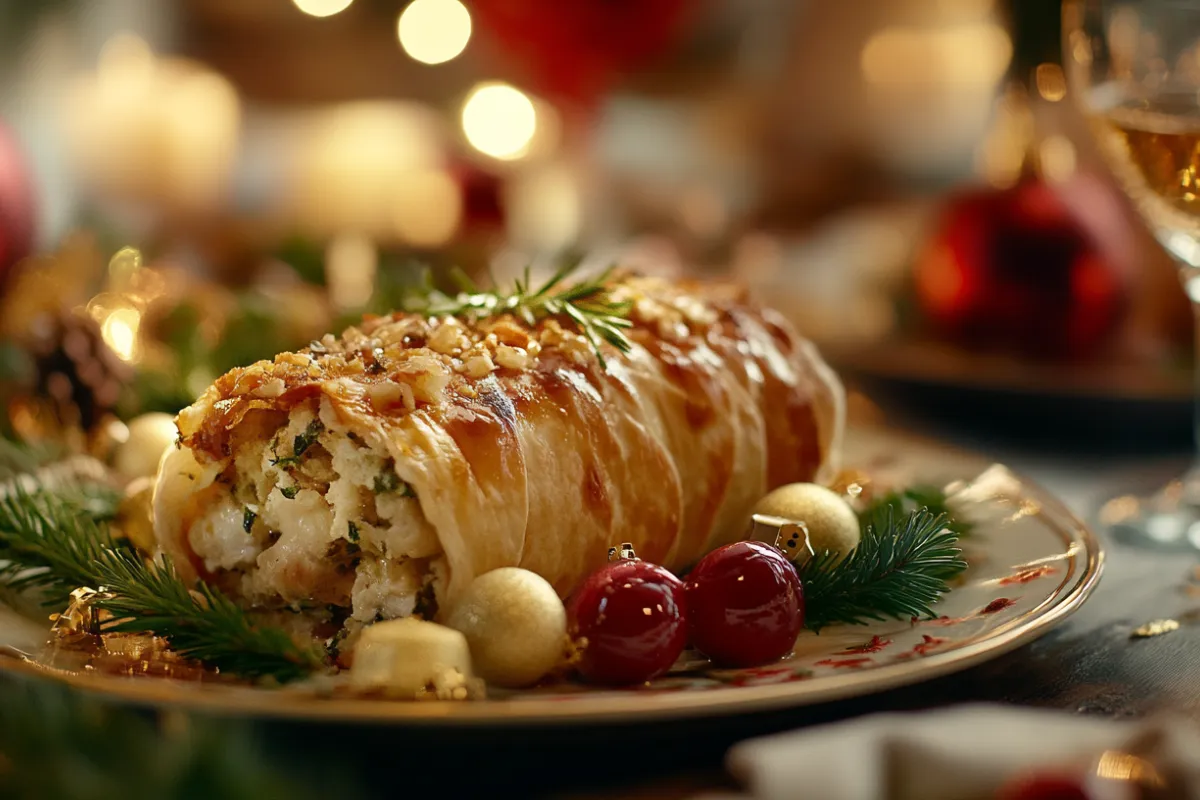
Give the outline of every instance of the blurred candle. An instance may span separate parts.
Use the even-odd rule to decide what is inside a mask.
[[[158,59],[141,39],[124,34],[107,42],[94,73],[82,76],[68,94],[65,110],[69,147],[84,180],[100,192],[198,210],[211,208],[223,201],[236,158],[240,127],[240,102],[231,83],[202,64],[182,59]]]

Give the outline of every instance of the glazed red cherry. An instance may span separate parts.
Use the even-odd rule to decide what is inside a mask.
[[[588,578],[568,604],[568,614],[572,636],[587,639],[577,670],[589,682],[613,685],[640,683],[664,673],[677,659],[687,641],[687,628],[683,605],[685,585],[665,568],[634,558],[623,558],[601,569]]]
[[[804,621],[804,604],[801,584],[795,568],[780,551],[763,543],[744,541],[724,546],[705,556],[688,575],[686,594],[691,640],[694,647],[719,665],[730,667],[758,666],[779,659],[791,651]]]

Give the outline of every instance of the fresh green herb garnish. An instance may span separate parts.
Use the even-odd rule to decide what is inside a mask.
[[[314,419],[307,426],[304,432],[295,436],[293,442],[293,451],[292,456],[278,457],[277,452],[275,458],[271,459],[271,464],[282,467],[290,467],[299,464],[303,455],[312,445],[316,443],[319,435],[323,429],[323,425],[319,419]],[[277,445],[277,439],[272,446],[273,454]]]
[[[300,487],[297,483],[290,486],[281,486],[280,491],[283,496],[288,499],[294,499],[300,490]]]
[[[963,572],[967,566],[957,545],[959,534],[952,529],[947,516],[922,509],[900,514],[892,504],[883,503],[865,518],[862,538],[858,546],[840,561],[838,554],[828,551],[816,554],[798,568],[804,589],[807,627],[815,631],[833,623],[862,624],[871,620],[933,617],[931,606],[949,590],[949,581]]]
[[[348,537],[350,542],[357,543],[360,541],[360,534],[356,523],[351,520],[348,524]]]
[[[373,483],[373,489],[375,494],[383,494],[394,491],[400,486],[400,478],[391,469],[386,469],[375,477]]]
[[[454,271],[453,276],[460,289],[458,294],[450,296],[434,288],[428,274],[424,289],[405,303],[406,310],[430,316],[448,315],[475,320],[511,313],[532,326],[542,317],[560,317],[573,323],[588,341],[602,366],[607,366],[600,346],[605,342],[622,352],[628,352],[632,345],[623,331],[633,326],[628,316],[632,304],[612,300],[606,284],[612,272],[611,268],[597,276],[564,288],[559,286],[579,268],[578,261],[565,264],[537,289],[532,286],[530,272],[527,267],[523,279],[515,279],[513,288],[507,292],[495,287],[487,291],[482,290],[460,270]]]
[[[402,497],[416,497],[416,493],[408,483],[400,480],[396,473],[390,469],[386,469],[373,479],[373,489],[375,494],[385,494],[399,490]]]
[[[251,533],[254,523],[257,518],[257,514],[248,506],[244,507],[242,527],[247,534]]]

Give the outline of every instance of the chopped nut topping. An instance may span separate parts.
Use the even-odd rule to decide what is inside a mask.
[[[455,320],[448,319],[436,329],[428,339],[428,346],[436,352],[449,355],[456,355],[462,352],[470,346],[470,340],[466,337],[462,325]]]
[[[373,384],[367,388],[366,394],[371,403],[373,409],[378,412],[384,412],[401,405],[410,410],[415,409],[415,400],[412,388],[406,384],[387,381],[381,383]]]
[[[522,370],[527,369],[532,365],[533,360],[525,349],[521,347],[514,347],[502,344],[497,347],[495,355],[495,361],[501,366],[510,369]]]
[[[463,361],[463,370],[469,377],[476,378],[481,378],[493,371],[496,367],[490,356],[486,350],[479,349],[474,351]]]
[[[267,398],[273,398],[281,396],[287,387],[281,378],[276,377],[268,380],[261,384],[251,392],[252,396]]]

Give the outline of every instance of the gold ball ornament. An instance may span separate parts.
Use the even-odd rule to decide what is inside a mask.
[[[114,469],[126,481],[155,475],[164,454],[176,441],[179,435],[173,416],[163,413],[149,413],[137,417],[128,423],[128,438],[116,447],[113,458]]]
[[[157,549],[153,523],[152,508],[154,481],[152,477],[143,477],[133,480],[125,489],[123,498],[118,507],[117,516],[114,522],[114,533],[125,538],[144,554],[151,554]]]
[[[461,632],[467,639],[477,674],[490,684],[514,688],[532,685],[560,665],[564,658],[567,639],[567,621],[564,605],[551,585],[538,574],[515,567],[504,567],[476,577],[452,609],[446,621],[449,626]]]
[[[794,483],[777,488],[758,501],[753,510],[753,514],[785,519],[804,523],[808,531],[808,542],[814,552],[832,551],[844,557],[860,543],[860,527],[857,515],[842,496],[821,485],[809,483]],[[801,564],[809,558],[809,550],[801,546],[793,560]]]

